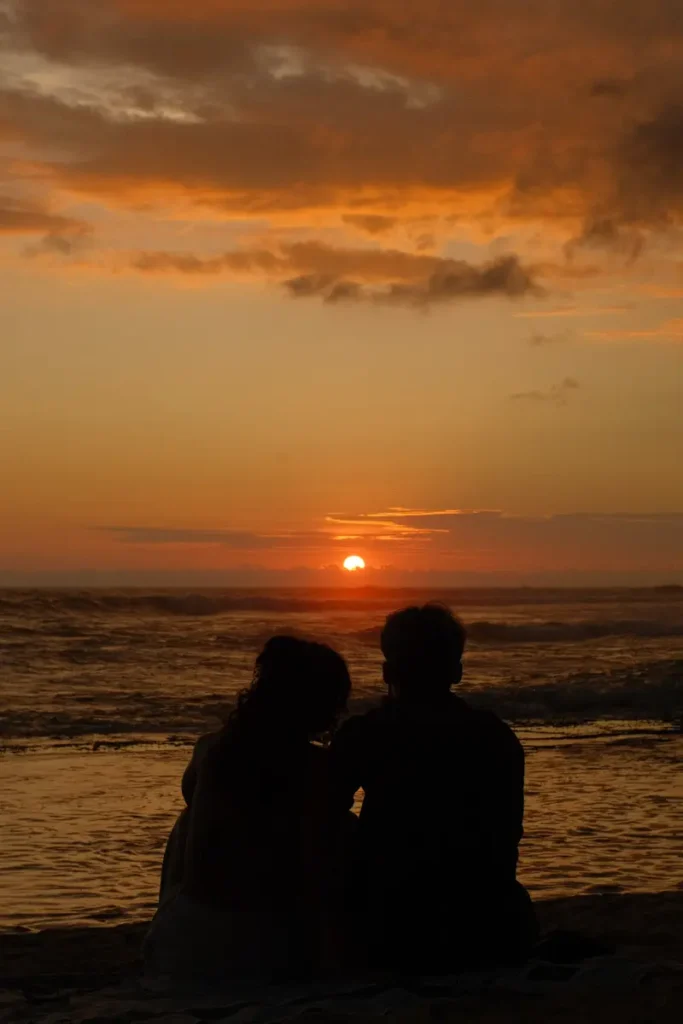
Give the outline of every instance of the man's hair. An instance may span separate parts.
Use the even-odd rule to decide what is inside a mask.
[[[421,606],[412,606],[389,615],[381,634],[381,649],[391,676],[395,679],[402,696],[417,699],[428,700],[449,690],[451,685],[459,681],[459,668],[466,641],[466,629],[447,607],[436,603],[428,603]]]

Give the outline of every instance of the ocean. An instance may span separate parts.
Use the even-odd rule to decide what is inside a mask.
[[[0,930],[142,920],[153,912],[164,840],[181,806],[180,777],[196,736],[216,726],[241,688],[249,684],[255,654],[269,635],[288,631],[329,642],[348,659],[353,681],[352,711],[369,707],[382,695],[378,633],[387,612],[417,600],[438,599],[459,613],[469,630],[462,695],[476,705],[495,709],[521,736],[527,751],[527,814],[519,875],[535,896],[683,888],[683,782],[680,769],[683,747],[683,588],[616,590],[455,590],[421,593],[357,588],[341,590],[71,591],[0,591],[0,826],[4,840],[0,870]]]

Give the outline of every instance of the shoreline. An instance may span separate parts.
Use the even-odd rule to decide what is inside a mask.
[[[643,717],[626,718],[617,716],[594,718],[577,714],[551,720],[530,717],[515,719],[508,715],[505,719],[531,750],[553,745],[562,746],[587,742],[621,742],[645,740],[674,740],[683,738],[683,715],[659,719]],[[226,717],[216,717],[206,720],[204,731],[193,728],[173,732],[127,731],[106,733],[94,731],[74,734],[0,735],[0,758],[21,755],[83,754],[132,750],[160,751],[192,748],[200,736],[221,727]],[[351,709],[350,714],[360,714],[377,701],[373,698],[365,700],[361,697]],[[462,686],[462,692],[467,700],[475,702],[479,694],[478,689]],[[232,706],[228,701],[226,708],[228,712]]]

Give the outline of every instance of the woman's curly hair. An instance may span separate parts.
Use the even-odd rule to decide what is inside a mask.
[[[254,677],[251,685],[239,694],[236,706],[228,720],[228,726],[236,732],[249,731],[254,728],[313,737],[329,731],[346,705],[350,690],[350,677],[344,659],[328,645],[283,635],[269,639],[256,659]]]
[[[271,799],[288,785],[288,777],[304,764],[308,740],[331,731],[339,714],[344,710],[350,690],[350,677],[344,659],[329,646],[288,636],[275,636],[268,641],[257,658],[252,684],[240,693],[235,707],[223,727],[219,741],[206,758],[214,781],[222,786],[236,786],[242,800],[257,806]]]

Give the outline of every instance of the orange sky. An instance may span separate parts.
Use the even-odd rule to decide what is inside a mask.
[[[683,34],[679,0],[582,1],[348,0],[0,0],[0,569],[0,583],[119,576],[124,579],[216,572],[240,582],[341,563],[354,550],[366,557],[372,581],[410,581],[417,571],[440,580],[514,579],[671,581],[683,578],[683,263],[680,255],[683,206]]]

